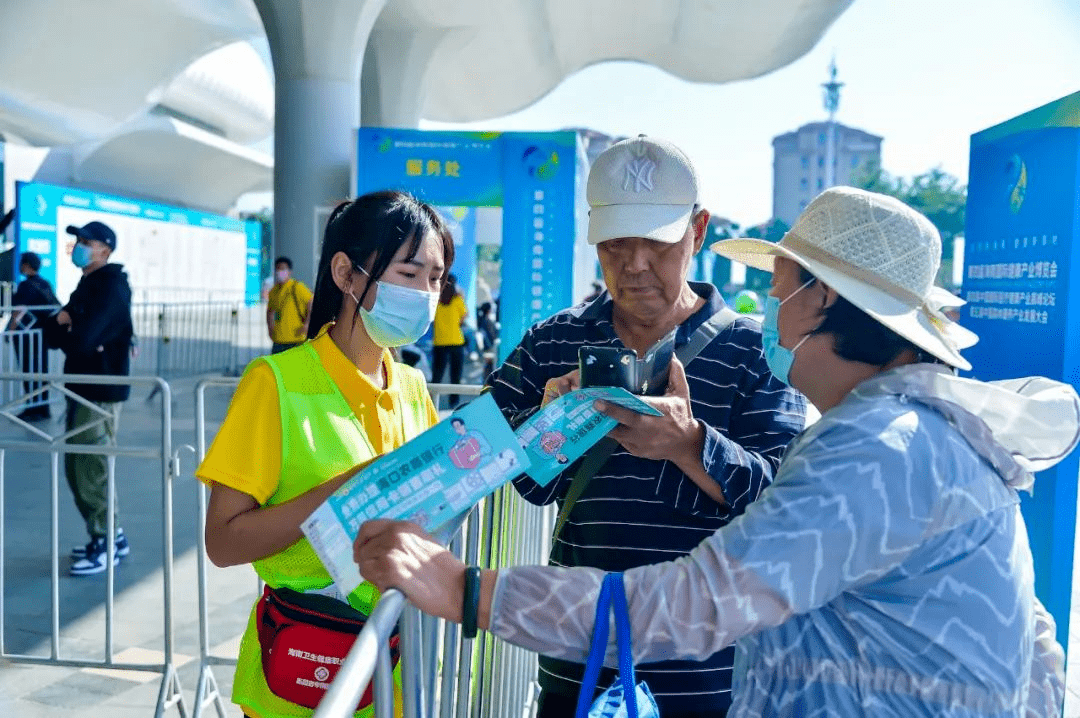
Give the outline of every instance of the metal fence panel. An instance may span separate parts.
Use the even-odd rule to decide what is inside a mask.
[[[132,305],[132,317],[137,341],[131,373],[173,377],[218,373],[233,376],[239,375],[252,359],[269,352],[270,346],[266,324],[266,308],[264,304],[248,306],[241,302],[176,302],[170,303],[137,303]]]
[[[17,417],[7,404],[0,408],[0,419],[27,431],[29,439],[0,433],[0,656],[14,663],[153,672],[163,675],[154,716],[162,716],[169,708],[176,707],[182,717],[187,715],[174,658],[172,582],[173,578],[172,483],[175,475],[171,444],[171,390],[169,384],[159,378],[14,373],[1,372],[0,382],[42,381],[50,391],[91,408],[91,417],[87,423],[54,435]],[[102,660],[64,656],[61,647],[59,562],[59,459],[62,454],[100,455],[107,458],[107,503],[115,507],[115,463],[117,457],[139,457],[160,461],[163,588],[162,599],[163,632],[162,645],[163,662],[158,665],[114,660],[114,629],[115,565],[107,559],[105,618],[103,646],[105,656]],[[6,620],[4,581],[7,571],[4,541],[7,517],[4,499],[6,492],[6,460],[10,452],[46,454],[50,457],[50,648],[48,656],[8,652],[5,631]],[[126,445],[118,436],[116,445],[70,444],[67,440],[89,427],[105,420],[105,411],[65,388],[65,382],[102,385],[125,385],[152,389],[162,394],[160,443],[149,445]],[[111,556],[115,550],[116,529],[111,509],[107,514],[107,553]]]
[[[410,617],[407,607],[403,624],[402,663],[411,662],[421,673],[404,672],[404,716],[458,718],[469,716],[526,718],[535,710],[537,662],[536,654],[502,643],[482,631],[475,641],[462,639],[457,626],[431,619],[425,621]],[[498,568],[518,564],[541,564],[547,561],[554,516],[552,507],[535,507],[523,501],[509,485],[485,499],[465,517],[462,527],[442,537],[457,555],[484,568]],[[389,611],[378,615],[388,626],[371,619],[339,671],[314,718],[347,718],[386,654],[385,643],[374,640],[374,636],[388,635],[397,614]],[[430,387],[433,394],[478,394],[480,387],[437,384]],[[376,613],[386,600],[396,607],[403,599],[399,591],[388,591],[379,602]],[[380,703],[376,695],[376,715],[390,715]],[[439,660],[431,660],[430,652],[438,647]]]

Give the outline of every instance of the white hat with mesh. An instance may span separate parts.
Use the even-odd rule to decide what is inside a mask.
[[[747,238],[716,241],[710,249],[725,257],[771,273],[776,255],[795,261],[858,308],[915,345],[951,365],[968,370],[971,366],[958,351],[978,342],[978,336],[948,319],[942,312],[942,291],[933,284],[940,264],[941,242],[937,228],[924,216],[893,197],[849,187],[834,187],[823,192],[808,205],[779,243]]]
[[[598,156],[590,169],[587,186],[587,199],[590,206],[588,240],[593,245],[612,239],[641,237],[665,243],[677,243],[685,236],[698,198],[698,182],[693,164],[679,148],[664,140],[641,135],[614,144]]]

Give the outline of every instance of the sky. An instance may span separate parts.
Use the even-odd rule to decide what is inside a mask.
[[[820,84],[826,81],[830,60],[835,57],[843,88],[837,121],[882,136],[882,166],[892,174],[908,177],[938,166],[966,182],[970,134],[1080,89],[1080,3],[1076,0],[855,0],[809,53],[793,63],[763,77],[724,85],[689,83],[649,65],[624,62],[604,63],[580,70],[530,107],[500,118],[462,125],[421,121],[424,129],[551,130],[580,125],[615,135],[649,134],[667,138],[686,151],[698,168],[703,203],[711,211],[748,227],[771,217],[772,179],[772,137],[809,122],[825,119]]]

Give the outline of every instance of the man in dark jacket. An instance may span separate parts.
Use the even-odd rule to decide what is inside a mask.
[[[11,300],[14,309],[8,328],[17,357],[24,373],[40,373],[48,371],[44,344],[39,333],[31,330],[40,330],[56,310],[59,303],[50,284],[39,273],[41,262],[39,255],[32,252],[22,252],[20,259],[20,273],[26,277],[18,286]],[[48,390],[39,382],[23,382],[24,390],[27,395],[33,395],[25,409],[18,414],[19,418],[29,421],[51,419]]]
[[[66,231],[76,237],[71,260],[84,273],[66,306],[46,324],[47,342],[65,351],[64,373],[127,376],[130,372],[130,354],[133,332],[131,314],[131,290],[122,265],[108,263],[109,257],[116,247],[116,234],[106,225],[95,220],[82,227],[69,226]],[[70,569],[71,575],[88,575],[105,571],[107,567],[107,463],[104,455],[66,454],[65,471],[78,509],[86,522],[90,540],[84,549],[73,552],[74,562]],[[130,394],[130,386],[68,383],[67,388],[84,399],[85,403],[69,398],[67,402],[66,431],[82,428],[67,441],[74,444],[115,445],[115,434],[120,405]],[[115,565],[129,550],[126,538],[118,527],[113,561]]]

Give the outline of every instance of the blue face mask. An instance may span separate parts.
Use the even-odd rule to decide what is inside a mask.
[[[72,261],[75,266],[79,268],[84,268],[92,262],[92,249],[87,245],[82,243],[78,243],[73,247],[72,254]]]
[[[789,373],[795,358],[795,351],[809,338],[808,334],[792,349],[781,347],[778,326],[778,316],[780,307],[790,299],[815,281],[810,279],[781,302],[777,297],[770,295],[766,297],[765,313],[762,324],[762,338],[764,355],[768,366],[773,376],[783,383],[790,386]]]
[[[376,345],[386,348],[403,346],[417,341],[432,323],[439,298],[439,292],[427,292],[394,284],[386,281],[377,281],[374,305],[370,311],[359,305],[359,299],[350,291],[350,297],[358,304],[360,317],[369,336]],[[357,265],[358,269],[366,275],[367,271]]]

